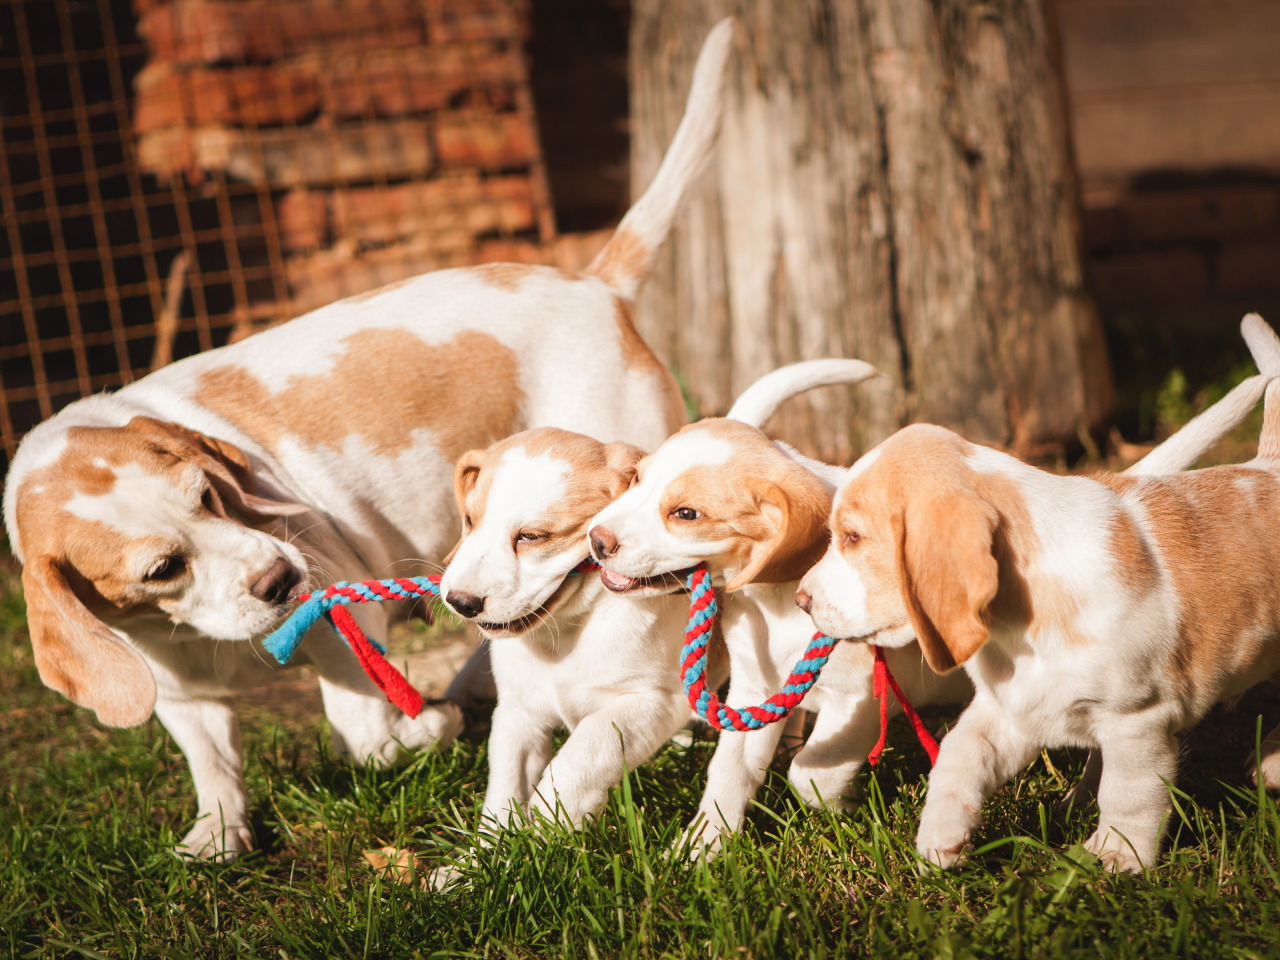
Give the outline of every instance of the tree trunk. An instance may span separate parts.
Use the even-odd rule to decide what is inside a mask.
[[[886,376],[867,385],[821,391],[789,405],[770,428],[812,454],[842,463],[911,419],[943,423],[976,440],[1029,451],[1100,424],[1111,404],[1110,378],[1100,324],[1084,288],[1078,198],[1056,31],[1042,0],[634,0],[631,44],[633,194],[649,182],[680,117],[694,58],[709,28],[724,15],[739,17],[739,45],[732,61],[721,145],[711,179],[682,219],[661,268],[642,296],[636,319],[644,335],[681,378],[701,414],[721,413],[750,381],[781,364],[815,356],[856,356],[875,364]]]

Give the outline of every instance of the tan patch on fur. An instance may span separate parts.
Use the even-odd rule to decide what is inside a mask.
[[[504,439],[481,451],[469,451],[460,458],[455,476],[455,491],[461,512],[471,517],[473,528],[482,523],[491,487],[505,454],[514,449],[521,449],[530,457],[550,456],[565,462],[570,468],[564,477],[565,495],[528,530],[549,535],[546,540],[529,543],[520,549],[556,551],[576,547],[586,557],[586,535],[590,520],[628,487],[635,471],[635,465],[645,454],[641,449],[624,443],[602,443],[590,437],[556,428],[536,428]]]
[[[677,477],[664,491],[659,505],[666,527],[674,536],[709,541],[729,540],[731,546],[719,556],[705,558],[715,569],[736,568],[738,572],[729,584],[731,590],[753,583],[786,583],[798,580],[825,552],[828,541],[826,521],[831,499],[819,479],[777,449],[761,431],[737,421],[714,419],[688,425],[683,431],[698,431],[733,445],[733,453],[725,463],[694,465]],[[692,507],[702,515],[694,521],[682,521],[670,516],[678,507]]]
[[[509,292],[514,292],[527,277],[536,272],[543,271],[546,267],[535,264],[508,262],[496,262],[479,265],[470,268],[472,272],[486,283]]]
[[[629,370],[650,374],[658,379],[660,389],[663,395],[664,413],[668,432],[673,433],[686,424],[686,410],[681,392],[675,379],[668,369],[656,356],[635,328],[631,304],[623,297],[615,297],[616,320],[620,336],[620,342],[624,363]]]
[[[377,455],[397,456],[413,444],[412,431],[421,427],[431,430],[442,456],[452,462],[465,450],[484,446],[516,430],[524,395],[519,386],[519,366],[515,353],[491,336],[466,330],[450,341],[433,346],[403,330],[364,329],[343,339],[345,350],[329,372],[291,377],[286,388],[275,393],[243,367],[220,367],[202,374],[193,399],[233,422],[274,451],[286,436],[310,445],[339,449],[348,436],[360,437]]]
[[[649,255],[648,245],[636,234],[626,228],[619,228],[601,252],[588,267],[586,272],[599,278],[616,289],[623,289],[629,283],[643,281],[646,272],[645,268]]]
[[[1280,529],[1280,479],[1268,471],[1225,465],[1168,477],[1098,479],[1140,509],[1179,600],[1180,628],[1172,665],[1190,696],[1207,695],[1212,700],[1238,693],[1280,666],[1280,591],[1275,574],[1280,568],[1280,540],[1273,532]]]

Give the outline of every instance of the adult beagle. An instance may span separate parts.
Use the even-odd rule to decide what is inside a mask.
[[[4,495],[4,519],[23,572],[34,655],[43,681],[115,726],[140,725],[155,711],[189,759],[198,798],[198,821],[180,847],[190,855],[234,854],[252,848],[234,696],[275,671],[259,642],[307,585],[420,572],[438,565],[456,536],[458,518],[452,495],[454,460],[523,428],[552,424],[603,440],[654,446],[685,421],[679,387],[635,331],[631,308],[690,186],[715,144],[733,24],[725,20],[710,33],[696,67],[685,116],[655,179],[584,273],[522,264],[496,264],[435,272],[336,303],[239,343],[180,361],[112,394],[81,399],[30,432],[13,458]],[[456,706],[432,704],[414,721],[395,712],[333,632],[323,626],[309,634],[300,651],[317,669],[336,748],[360,760],[388,761],[401,749],[448,740],[460,726]],[[386,636],[387,613],[380,604],[352,610],[368,634]]]
[[[986,797],[1047,747],[1084,746],[1102,750],[1098,824],[1085,846],[1112,869],[1138,871],[1154,862],[1171,805],[1167,786],[1176,778],[1178,738],[1217,702],[1236,695],[1280,670],[1280,406],[1280,339],[1254,314],[1242,326],[1262,372],[1249,389],[1265,383],[1266,404],[1258,457],[1245,465],[1213,467],[1169,476],[1100,475],[1095,477],[1053,475],[931,424],[905,428],[862,457],[850,470],[834,501],[829,550],[801,582],[797,601],[827,635],[899,649],[917,641],[928,665],[944,674],[961,664],[975,686],[975,698],[943,741],[921,818],[916,844],[921,857],[945,867],[955,863],[968,844]],[[1269,785],[1277,786],[1280,746],[1271,735],[1260,763]]]

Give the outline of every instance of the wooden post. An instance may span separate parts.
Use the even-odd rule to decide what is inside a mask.
[[[678,371],[702,414],[722,413],[745,385],[781,363],[821,356],[857,356],[879,366],[886,378],[857,388],[826,390],[788,406],[770,429],[809,452],[842,463],[912,419],[943,423],[974,439],[1026,451],[1077,437],[1081,427],[1097,427],[1110,409],[1111,383],[1100,323],[1084,287],[1078,194],[1055,25],[1041,0],[704,0],[634,0],[631,44],[633,193],[648,183],[678,121],[698,45],[714,21],[731,14],[741,21],[718,160],[706,188],[682,219],[658,274],[641,297],[636,322],[655,349]]]

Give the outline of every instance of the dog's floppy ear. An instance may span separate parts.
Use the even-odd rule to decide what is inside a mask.
[[[950,483],[942,492],[910,497],[899,519],[899,555],[906,606],[926,661],[936,673],[944,673],[967,661],[989,638],[989,605],[998,590],[998,565],[993,553],[993,534],[1000,519],[994,507],[969,488]]]
[[[273,518],[299,515],[312,509],[302,504],[263,497],[253,493],[253,476],[248,457],[234,444],[191,430],[175,423],[140,416],[132,419],[127,426],[147,435],[163,449],[179,459],[194,463],[204,471],[217,498],[214,505],[216,511],[227,517],[229,508],[252,522],[264,522]]]
[[[460,515],[464,515],[468,512],[467,500],[477,484],[481,472],[488,461],[488,451],[484,449],[473,449],[463,453],[455,463],[454,478],[455,498]],[[467,532],[465,520],[463,520],[460,537],[444,559],[445,566],[452,561],[460,546]]]
[[[831,499],[817,478],[807,476],[803,482],[780,484],[748,477],[746,483],[756,498],[761,516],[773,533],[752,543],[747,563],[725,586],[729,593],[751,583],[781,583],[797,580],[816,563],[826,549],[829,538],[827,520],[831,505]]]
[[[90,612],[72,590],[62,569],[52,557],[35,557],[23,567],[22,581],[27,607],[28,625],[35,662],[44,683],[78,704],[94,710],[101,721],[109,726],[134,727],[146,721],[152,714],[157,694],[156,682],[144,658]]]
[[[621,442],[613,442],[604,445],[606,464],[612,473],[610,494],[613,499],[620,497],[631,485],[635,478],[637,464],[648,454],[640,448]]]

